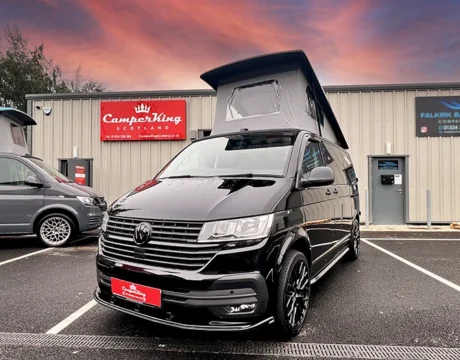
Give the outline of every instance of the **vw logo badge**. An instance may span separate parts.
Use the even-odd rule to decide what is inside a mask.
[[[134,242],[139,246],[143,246],[147,244],[149,242],[151,234],[151,226],[149,223],[143,222],[136,226],[133,237]]]

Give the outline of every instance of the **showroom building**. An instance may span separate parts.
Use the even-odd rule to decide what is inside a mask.
[[[460,83],[442,83],[438,84],[402,84],[380,85],[325,86],[324,90],[348,143],[359,181],[361,221],[365,221],[368,213],[369,222],[375,224],[427,224],[427,206],[431,203],[431,220],[434,225],[460,220],[460,188],[457,182],[460,176]],[[176,90],[172,91],[121,92],[77,94],[55,94],[27,95],[29,113],[39,124],[26,132],[32,155],[39,157],[76,179],[80,183],[90,185],[103,192],[109,202],[154,176],[164,165],[193,139],[209,135],[212,128],[216,105],[216,94],[214,90]],[[427,202],[427,192],[431,198]]]

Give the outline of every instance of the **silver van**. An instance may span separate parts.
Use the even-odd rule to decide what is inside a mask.
[[[23,128],[24,126],[37,125],[35,121],[26,114],[16,109],[0,107],[0,235],[21,235],[36,234],[45,245],[52,247],[62,246],[66,244],[79,234],[100,228],[107,206],[106,202],[102,194],[89,187],[77,184],[40,159],[29,155]]]

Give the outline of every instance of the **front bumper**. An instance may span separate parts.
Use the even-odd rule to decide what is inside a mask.
[[[155,272],[150,269],[144,269],[105,258],[98,255],[97,264],[97,273],[98,287],[94,293],[94,299],[99,303],[110,308],[160,324],[172,327],[189,330],[220,331],[246,331],[270,324],[274,322],[274,318],[267,315],[268,303],[268,292],[264,278],[257,272],[232,275],[207,275],[196,274]],[[130,300],[113,294],[111,288],[111,277],[137,284],[161,289],[161,307],[155,307]],[[253,304],[253,308],[242,305]]]

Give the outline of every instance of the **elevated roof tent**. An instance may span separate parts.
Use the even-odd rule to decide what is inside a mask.
[[[24,126],[38,125],[35,120],[25,113],[17,109],[4,107],[0,107],[0,152],[14,153],[20,155],[28,155],[29,151],[24,132]]]
[[[211,135],[233,132],[243,129],[253,130],[290,128],[307,130],[320,135],[348,150],[348,145],[325,94],[305,53],[300,50],[275,53],[245,59],[216,68],[201,75],[201,79],[217,91],[217,101],[215,117]]]

